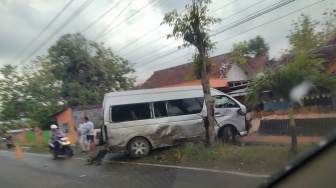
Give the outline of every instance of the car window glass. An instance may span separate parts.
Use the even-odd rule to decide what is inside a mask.
[[[156,102],[152,103],[154,104],[154,109],[155,117],[167,117],[167,111],[165,102],[161,101],[160,102]]]
[[[112,116],[112,121],[115,122],[132,121],[137,120],[150,119],[151,117],[150,112],[150,108],[148,103],[139,103],[141,104],[136,104],[122,105],[114,106],[113,105],[111,114]]]
[[[168,110],[168,115],[171,116],[176,116],[192,114],[196,114],[201,112],[203,107],[203,98],[190,98],[186,99],[170,100],[167,102]]]
[[[214,99],[214,107],[217,108],[239,108],[239,105],[234,101],[228,97],[226,96],[215,96]]]

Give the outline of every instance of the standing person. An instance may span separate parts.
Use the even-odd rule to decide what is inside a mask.
[[[84,119],[86,126],[86,134],[87,140],[89,143],[90,144],[89,147],[93,153],[94,151],[94,125],[91,121],[90,122],[88,117],[84,117]]]
[[[81,151],[82,149],[81,153],[89,152],[90,149],[89,144],[87,140],[86,134],[87,130],[87,127],[85,122],[84,119],[82,119],[79,126],[80,135],[80,139]]]

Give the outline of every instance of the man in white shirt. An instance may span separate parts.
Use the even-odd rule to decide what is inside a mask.
[[[89,145],[89,149],[88,151],[94,152],[94,125],[91,121],[90,122],[88,117],[84,117],[84,119],[86,130],[86,136],[87,140],[90,144]]]
[[[80,139],[81,151],[82,149],[81,153],[89,152],[90,150],[90,145],[87,140],[87,136],[86,132],[87,130],[87,126],[83,119],[80,123],[79,128],[80,133],[81,133]]]

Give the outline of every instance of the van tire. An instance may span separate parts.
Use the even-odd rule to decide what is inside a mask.
[[[222,142],[226,144],[234,144],[235,142],[235,134],[234,129],[230,126],[226,127],[225,127],[223,131],[222,138]]]
[[[145,156],[150,152],[151,148],[150,144],[148,140],[142,137],[135,137],[137,138],[133,138],[128,144],[127,149],[129,156],[134,159],[141,158]]]

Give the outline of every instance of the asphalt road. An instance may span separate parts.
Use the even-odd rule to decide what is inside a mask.
[[[143,188],[178,187],[188,187],[192,188],[205,187],[257,187],[267,178],[252,174],[243,174],[232,172],[219,171],[219,172],[195,169],[189,169],[169,167],[132,164],[117,162],[110,162],[106,161],[100,166],[86,165],[84,160],[86,156],[82,155],[75,156],[72,158],[65,158],[53,160],[51,156],[46,155],[23,153],[23,159],[15,159],[15,153],[10,151],[0,151],[0,187],[20,188],[23,187],[28,188],[65,187],[90,188],[97,187],[101,188],[106,187],[130,188],[134,187],[138,188],[145,187]]]

